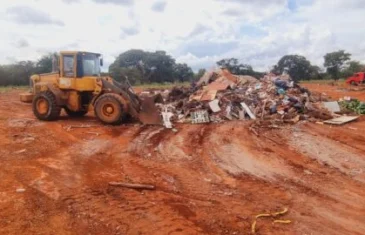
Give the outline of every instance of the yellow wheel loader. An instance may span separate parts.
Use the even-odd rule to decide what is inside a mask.
[[[117,82],[110,77],[104,77],[100,75],[101,71],[99,67],[103,65],[103,60],[100,54],[87,52],[73,51],[62,51],[53,66],[53,73],[34,75],[30,77],[31,92],[19,95],[22,102],[32,102],[33,113],[38,119],[46,121],[56,120],[60,115],[62,108],[70,117],[77,117],[84,116],[88,111],[93,109],[96,117],[104,123],[113,125],[122,123],[126,116],[131,116],[146,124],[161,124],[161,116],[154,102],[162,102],[162,96],[149,97],[142,99],[136,95],[128,81],[121,83]]]

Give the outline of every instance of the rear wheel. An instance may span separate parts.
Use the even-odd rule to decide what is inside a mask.
[[[54,95],[51,91],[44,91],[39,93],[35,96],[33,100],[32,105],[33,112],[36,117],[41,120],[48,121],[55,120],[59,117],[61,109],[62,108],[57,105],[56,99]]]
[[[354,86],[355,86],[359,85],[354,81],[350,81],[352,82],[350,84]]]
[[[64,109],[68,116],[73,117],[81,117],[87,114],[88,111],[84,110],[78,111],[73,111],[66,107],[64,107]]]
[[[115,94],[103,94],[97,99],[95,103],[94,110],[96,117],[103,122],[107,124],[117,125],[118,124],[122,123],[124,115],[124,112],[122,99],[119,95]]]

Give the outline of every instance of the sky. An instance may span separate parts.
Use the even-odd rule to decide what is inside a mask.
[[[63,50],[77,50],[97,52],[104,54],[104,72],[120,53],[130,49],[141,49],[151,51],[164,50],[180,63],[186,63],[196,71],[200,68],[212,69],[217,60],[234,57],[239,59],[241,63],[252,65],[255,70],[267,71],[283,56],[289,54],[299,54],[308,58],[314,65],[323,66],[323,57],[326,53],[342,49],[352,54],[352,59],[365,62],[365,0],[10,0],[2,0],[0,11],[0,64],[7,64],[25,60],[36,60],[46,53]]]

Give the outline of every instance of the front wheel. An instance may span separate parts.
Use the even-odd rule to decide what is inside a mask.
[[[34,98],[32,104],[32,109],[34,114],[37,118],[41,120],[46,121],[56,120],[60,115],[61,108],[57,104],[55,95],[50,91],[45,91],[38,93]]]
[[[115,94],[103,94],[97,99],[95,103],[94,108],[95,115],[98,119],[107,124],[116,125],[122,123],[124,115],[124,112],[122,99],[119,95]]]

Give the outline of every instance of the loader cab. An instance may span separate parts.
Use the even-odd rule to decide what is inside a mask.
[[[60,53],[60,77],[72,78],[95,77],[100,77],[101,70],[100,68],[103,64],[103,60],[100,54],[96,53],[86,52],[69,52],[65,51]]]

